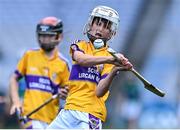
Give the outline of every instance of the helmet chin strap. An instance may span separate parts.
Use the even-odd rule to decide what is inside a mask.
[[[105,44],[106,46],[106,44],[108,40],[109,39],[103,38],[97,38],[89,33],[90,32],[87,32],[87,36],[92,43],[95,43],[93,42],[97,39],[102,39]]]

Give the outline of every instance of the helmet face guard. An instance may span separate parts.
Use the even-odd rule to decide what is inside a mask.
[[[51,51],[55,48],[56,44],[57,46],[59,42],[58,38],[59,40],[59,36],[63,31],[63,24],[61,20],[56,18],[57,17],[47,17],[43,19],[40,21],[41,22],[37,24],[36,31],[38,41],[40,46],[44,51],[49,52]],[[41,36],[45,35],[44,36],[48,35],[55,36],[56,36],[56,40],[54,40],[54,41],[47,44],[42,43],[39,38]]]
[[[110,22],[111,26],[110,30],[111,34],[111,37],[106,40],[110,40],[113,35],[114,37],[118,29],[119,22],[120,20],[119,21],[119,16],[117,12],[113,9],[109,7],[105,6],[96,6],[98,7],[94,8],[90,15],[90,16],[87,23],[86,24],[84,28],[84,34],[88,34],[90,30],[94,20],[96,18],[104,19],[108,21],[109,24]]]

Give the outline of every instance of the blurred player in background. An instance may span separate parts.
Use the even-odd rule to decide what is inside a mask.
[[[119,70],[123,69],[127,70],[132,68],[132,64],[121,54],[117,54],[118,58],[123,63],[121,64],[110,55],[107,50],[108,48],[107,43],[116,33],[118,28],[119,20],[119,16],[117,12],[113,9],[105,6],[97,6],[91,13],[87,24],[86,24],[84,33],[88,35],[89,41],[79,40],[72,44],[70,48],[70,53],[72,57],[73,64],[69,80],[70,80],[69,91],[65,106],[65,109],[62,109],[59,114],[55,119],[48,127],[49,129],[58,128],[63,128],[86,129],[102,129],[102,124],[106,119],[106,111],[105,102],[108,97],[109,93],[109,88],[112,81],[115,76]],[[93,42],[98,39],[104,42]]]
[[[22,57],[17,65],[16,71],[12,75],[10,79],[10,96],[12,103],[10,114],[14,114],[16,110],[20,110],[22,113],[22,115],[26,115],[42,104],[53,95],[59,93],[61,98],[66,98],[68,92],[68,88],[69,68],[66,60],[58,50],[58,45],[61,41],[63,36],[63,24],[61,20],[55,17],[45,17],[38,23],[36,28],[37,38],[39,43],[40,49],[32,50],[28,50]],[[59,99],[56,99],[51,102],[35,113],[30,116],[27,123],[24,124],[23,128],[43,129],[54,119],[60,109],[59,106]],[[18,93],[18,80],[25,76],[26,88],[23,103],[21,103]]]

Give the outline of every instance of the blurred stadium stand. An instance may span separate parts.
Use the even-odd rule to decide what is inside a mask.
[[[120,15],[120,23],[119,32],[115,38],[109,45],[116,50],[125,54],[132,62],[137,70],[147,79],[155,85],[166,92],[166,98],[160,98],[144,89],[140,81],[130,73],[124,72],[113,81],[110,98],[107,102],[108,112],[107,122],[104,124],[104,128],[180,128],[177,122],[180,117],[180,98],[179,94],[180,60],[178,56],[180,53],[180,45],[178,44],[180,31],[179,26],[180,17],[178,15],[180,11],[179,7],[180,3],[179,0],[98,0],[16,0],[0,0],[0,53],[0,91],[8,92],[8,82],[10,74],[14,71],[18,60],[21,57],[25,50],[38,47],[36,40],[35,28],[38,21],[42,18],[48,16],[55,16],[61,18],[64,23],[64,39],[60,46],[61,52],[70,59],[68,52],[69,46],[75,39],[87,39],[83,34],[83,29],[84,25],[87,21],[90,12],[96,5],[104,5],[109,6],[117,10]],[[161,119],[166,117],[165,114],[170,115],[166,118],[172,122],[165,126],[166,121]],[[156,113],[160,111],[159,118],[156,118]],[[147,117],[150,119],[146,121]]]

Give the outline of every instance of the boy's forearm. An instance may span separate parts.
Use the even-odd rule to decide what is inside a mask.
[[[75,61],[76,60],[78,64],[85,66],[91,66],[101,64],[108,64],[109,62],[109,64],[113,62],[114,58],[110,56],[93,56],[86,54],[80,54],[76,53],[75,57]]]
[[[19,100],[18,87],[18,83],[16,79],[12,76],[10,80],[10,90],[9,88],[10,92],[10,98],[13,104],[14,103],[19,102],[20,98]]]
[[[98,85],[96,91],[96,95],[99,97],[101,97],[105,95],[105,94],[109,89],[114,77],[116,74],[116,72],[112,70],[107,76],[106,78],[101,80]]]

